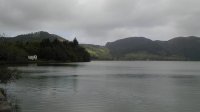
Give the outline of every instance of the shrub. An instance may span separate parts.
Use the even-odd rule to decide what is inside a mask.
[[[19,71],[17,70],[12,70],[7,68],[9,67],[4,66],[0,66],[0,83],[6,83],[12,80],[19,78]]]

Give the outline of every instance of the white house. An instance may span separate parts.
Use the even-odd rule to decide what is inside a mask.
[[[28,59],[33,61],[36,60],[37,60],[37,55],[31,55],[33,56],[28,56]]]

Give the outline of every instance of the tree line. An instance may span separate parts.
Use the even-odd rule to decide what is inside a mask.
[[[61,41],[57,39],[51,40],[48,38],[46,39],[41,40],[43,41],[35,41],[33,42],[29,41],[25,42],[21,41],[6,41],[5,39],[1,39],[0,42],[0,62],[3,63],[28,63],[29,61],[27,57],[30,55],[37,55],[39,61],[51,61],[70,62],[85,62],[90,61],[90,56],[86,50],[84,48],[80,47],[78,42],[76,38],[72,41]]]

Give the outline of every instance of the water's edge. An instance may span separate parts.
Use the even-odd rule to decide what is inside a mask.
[[[0,112],[11,112],[12,110],[10,103],[8,102],[6,97],[3,93],[3,91],[4,90],[0,89]]]

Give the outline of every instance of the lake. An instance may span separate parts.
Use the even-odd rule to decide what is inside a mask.
[[[86,63],[72,63],[37,65],[33,64],[26,66],[20,66],[15,68],[22,70],[22,78],[7,85],[7,93],[11,101],[16,104],[16,112],[200,112],[200,62],[180,61],[93,61]]]

